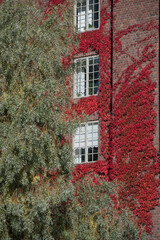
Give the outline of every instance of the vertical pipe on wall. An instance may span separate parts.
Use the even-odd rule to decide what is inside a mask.
[[[158,57],[159,66],[158,75],[158,82],[159,96],[159,151],[158,155],[160,155],[160,28],[159,31],[159,44],[158,48],[159,46]],[[160,14],[159,16],[159,28],[160,26]],[[160,10],[160,0],[159,1],[159,12]]]
[[[110,142],[109,146],[110,150],[109,148],[110,153],[109,160],[109,167],[108,172],[109,170],[108,177],[109,175],[109,180],[111,180],[112,161],[113,160],[112,158],[113,154],[112,150],[113,152],[112,145],[112,115],[113,105],[112,107],[113,103],[113,91],[112,93],[113,89],[113,0],[111,0],[111,7],[110,24],[110,36],[111,46],[110,44],[111,50],[111,57],[110,62],[111,60],[110,73],[111,73],[110,78],[110,85],[111,89],[110,98],[110,118],[109,135],[109,142]]]
[[[158,50],[159,48],[158,55],[158,60],[159,64],[158,62],[159,67],[158,74],[158,90],[159,100],[158,98],[159,102],[159,108],[158,109],[159,113],[158,117],[159,115],[159,146],[157,155],[160,156],[160,28],[159,31],[159,43]],[[159,16],[159,27],[160,25],[160,14]],[[159,1],[159,12],[160,10],[160,0]]]

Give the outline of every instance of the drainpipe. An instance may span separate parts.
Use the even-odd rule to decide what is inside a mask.
[[[112,94],[113,88],[113,0],[111,0],[111,15],[110,24],[111,28],[110,26],[111,31],[110,35],[111,39],[111,69],[110,67],[111,74],[110,85],[111,89],[110,104],[110,121],[111,119],[109,132],[110,134],[109,133],[110,150],[109,148],[110,153],[110,157],[109,162],[111,165],[111,167],[108,169],[109,173],[108,171],[109,180],[111,180],[112,162],[113,161],[112,156],[112,150],[113,152],[112,145],[112,129],[111,131],[112,125],[112,112],[113,108],[112,104],[113,98]]]
[[[159,49],[158,54],[159,64],[159,68],[158,73],[159,71],[158,76],[158,86],[159,92],[158,90],[159,98],[159,109],[158,107],[159,115],[159,151],[157,152],[157,156],[160,156],[160,30],[159,32]],[[160,25],[160,15],[159,17],[159,27]],[[160,0],[159,2],[159,11],[160,9]]]

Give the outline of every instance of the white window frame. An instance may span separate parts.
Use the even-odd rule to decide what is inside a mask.
[[[99,121],[97,120],[93,121],[86,122],[81,124],[79,128],[81,128],[82,125],[85,125],[85,161],[83,162],[76,163],[75,160],[75,136],[74,134],[73,140],[72,147],[73,145],[74,154],[73,152],[74,160],[74,164],[77,164],[75,165],[80,164],[91,163],[96,162],[99,158]],[[88,134],[87,127],[88,129],[88,124],[90,124],[91,123],[97,123],[98,127],[98,138],[95,140],[98,141],[98,152],[94,154],[96,154],[97,155],[98,153],[98,159],[94,161],[88,161],[88,147],[89,147],[87,143],[88,143],[87,134]],[[93,134],[94,133],[92,130],[92,142],[94,141]],[[92,153],[92,157],[94,155],[93,151]],[[80,148],[80,145],[79,146]]]
[[[93,28],[95,27],[90,28],[88,27],[89,17],[89,0],[86,0],[86,12],[85,16],[86,20],[86,29],[82,30],[78,30],[77,21],[76,22],[77,14],[77,4],[78,0],[76,0],[76,2],[74,6],[74,17],[75,15],[74,20],[74,24],[78,31],[81,32],[96,30],[100,28],[100,0],[99,0],[98,4],[99,6],[98,15],[99,13],[98,17],[99,15],[98,22],[98,28]]]
[[[95,95],[94,92],[91,96],[89,93],[89,58],[93,58],[94,59],[96,57],[100,58],[99,57],[99,55],[90,55],[92,56],[81,57],[83,58],[78,58],[74,60],[75,66],[78,60],[82,60],[85,59],[86,61],[86,95],[77,96],[76,87],[77,89],[77,75],[76,70],[74,76],[73,92],[73,98],[80,98],[85,97],[94,96],[98,95],[98,91]],[[98,81],[100,85],[99,79],[98,77],[97,81],[98,79]],[[94,75],[94,72],[93,73]],[[94,82],[94,79],[93,80]],[[94,90],[94,87],[93,88]],[[98,88],[99,90],[99,87]]]

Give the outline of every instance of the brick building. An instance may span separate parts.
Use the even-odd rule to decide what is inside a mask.
[[[73,92],[74,102],[81,115],[82,109],[89,115],[88,122],[83,123],[77,130],[73,142],[75,153],[75,161],[76,165],[84,163],[94,166],[95,162],[106,161],[107,176],[110,178],[117,176],[119,180],[125,180],[129,175],[129,181],[133,181],[133,185],[126,183],[126,190],[128,194],[124,193],[125,197],[129,199],[138,196],[138,200],[140,205],[137,215],[146,212],[144,223],[147,226],[148,212],[152,212],[153,228],[153,234],[149,236],[149,240],[160,240],[160,208],[151,203],[157,199],[156,190],[152,192],[153,187],[155,190],[154,180],[149,178],[152,174],[156,179],[158,175],[154,169],[158,167],[158,157],[160,150],[159,135],[160,131],[159,120],[159,32],[159,0],[100,0],[79,0],[75,8],[75,22],[77,27],[80,32],[80,46],[75,55],[75,61],[77,66],[74,78],[74,87]],[[133,172],[139,177],[133,177]],[[146,181],[144,185],[142,183],[143,179]]]

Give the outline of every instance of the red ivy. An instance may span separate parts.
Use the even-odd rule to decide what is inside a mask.
[[[73,182],[80,181],[87,174],[97,173],[106,180],[111,179],[116,179],[123,184],[119,191],[121,206],[130,208],[137,217],[138,224],[143,224],[150,233],[152,224],[150,210],[154,208],[158,203],[158,182],[155,177],[159,168],[159,161],[157,164],[156,150],[153,143],[153,139],[155,130],[155,120],[156,114],[153,109],[155,84],[151,78],[151,74],[154,68],[154,60],[156,55],[154,41],[157,35],[156,30],[159,27],[153,22],[148,22],[144,24],[134,25],[115,33],[114,48],[114,53],[117,61],[124,56],[131,61],[126,62],[122,72],[115,73],[113,90],[111,87],[111,74],[110,70],[111,48],[111,34],[108,28],[111,17],[106,8],[101,10],[101,24],[99,29],[82,33],[79,36],[80,43],[79,48],[74,51],[75,55],[94,51],[99,54],[100,68],[100,84],[98,96],[92,96],[80,99],[77,104],[73,104],[72,108],[80,115],[84,112],[89,115],[97,112],[99,116],[100,134],[100,154],[106,160],[86,164],[76,165],[73,175]],[[123,43],[123,38],[127,35],[135,32],[149,33],[143,38],[136,41],[127,48]],[[112,115],[110,110],[111,98],[111,94],[113,94],[113,110]],[[137,53],[137,57],[131,55],[130,50],[132,47]],[[56,4],[61,2],[61,0],[56,0]],[[119,3],[115,0],[113,4]]]

